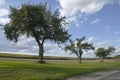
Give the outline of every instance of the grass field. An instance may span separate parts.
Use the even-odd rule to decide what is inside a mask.
[[[86,61],[81,64],[77,63],[79,62],[75,60],[47,60],[47,63],[45,64],[39,64],[37,60],[36,59],[32,60],[34,59],[24,59],[8,58],[0,58],[0,80],[64,80],[69,77],[76,75],[79,75],[87,73],[96,71],[109,69],[112,68],[120,68],[120,64],[119,62],[111,61],[113,62],[109,61],[106,62],[102,63],[101,63],[94,61],[86,62]]]

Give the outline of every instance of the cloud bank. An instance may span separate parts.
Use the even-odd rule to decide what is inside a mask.
[[[6,5],[5,0],[0,0],[0,24],[3,25],[4,25],[9,22],[8,13],[9,15],[9,10],[5,8]]]
[[[100,10],[104,7],[104,5],[108,4],[110,0],[59,0],[59,1],[61,8],[61,14],[66,16],[70,16],[74,15],[79,12],[82,13],[88,14],[92,14]]]

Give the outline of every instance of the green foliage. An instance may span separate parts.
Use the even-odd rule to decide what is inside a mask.
[[[107,49],[103,48],[105,47],[101,47],[95,50],[96,57],[97,56],[102,59],[101,60],[102,63],[104,59],[106,59],[107,56],[111,54],[109,53],[113,53],[115,50],[115,48],[114,47],[110,47]]]
[[[92,49],[93,51],[94,49],[93,45],[87,42],[82,42],[85,41],[85,37],[83,37],[79,39],[75,39],[77,40],[75,41],[70,40],[70,44],[65,46],[65,51],[69,50],[70,52],[76,54],[76,55],[79,59],[80,64],[81,62],[81,57],[85,50],[87,53],[87,51]]]
[[[113,57],[116,59],[120,59],[120,55],[117,55]]]
[[[29,38],[30,37],[36,38],[35,39],[38,44],[39,48],[39,55],[42,62],[43,62],[43,54],[44,50],[43,45],[45,41],[45,40],[49,40],[60,44],[60,43],[64,43],[65,42],[69,39],[70,35],[68,35],[68,31],[64,28],[63,29],[63,25],[65,22],[65,17],[60,17],[59,14],[58,9],[54,12],[52,13],[51,9],[47,9],[46,4],[33,5],[31,4],[24,4],[20,7],[22,8],[18,8],[10,7],[10,13],[9,17],[10,19],[10,23],[6,24],[4,28],[6,37],[7,37],[10,41],[17,42],[19,37],[23,35],[25,35]]]
[[[10,7],[10,13],[9,17],[10,19],[10,23],[6,24],[5,27],[5,32],[7,39],[11,40],[15,42],[17,42],[17,40],[20,35],[25,35],[26,33],[27,37],[35,37],[35,34],[39,39],[40,40],[48,39],[56,42],[65,42],[69,37],[69,35],[68,35],[66,30],[62,27],[62,22],[64,22],[65,17],[61,17],[60,18],[59,13],[57,9],[53,14],[50,9],[49,11],[46,7],[46,3],[45,5],[39,4],[39,5],[23,4],[21,8],[18,8]]]
[[[106,51],[105,48],[102,47],[98,48],[95,52],[96,56],[101,57],[99,58],[103,57],[103,59],[106,55]]]
[[[115,50],[115,48],[111,46],[107,49],[106,50],[106,56],[110,55],[111,52],[112,54]]]

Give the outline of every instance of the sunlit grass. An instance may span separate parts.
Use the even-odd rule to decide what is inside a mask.
[[[0,80],[63,80],[67,78],[68,77],[70,77],[75,75],[79,75],[95,71],[109,69],[109,68],[113,68],[120,67],[120,63],[116,62],[112,61],[114,62],[106,62],[102,63],[98,62],[94,61],[96,62],[84,62],[81,64],[77,63],[79,62],[75,60],[48,60],[46,64],[40,64],[36,61],[30,61],[32,62],[25,60],[27,61],[22,61],[15,59],[17,60],[13,61],[15,60],[9,61],[9,59],[3,60],[1,58],[0,63]]]

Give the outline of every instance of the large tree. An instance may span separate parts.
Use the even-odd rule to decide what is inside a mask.
[[[65,51],[69,50],[71,53],[72,54],[76,54],[77,58],[78,56],[79,62],[80,63],[81,63],[81,59],[82,55],[85,51],[87,52],[89,50],[93,50],[94,48],[92,44],[87,42],[85,42],[85,37],[81,37],[83,38],[77,39],[74,41],[70,40],[70,44],[65,46],[64,50],[65,48]]]
[[[9,19],[10,17],[10,22],[6,24],[4,28],[6,37],[11,41],[15,42],[15,43],[17,42],[19,37],[23,35],[25,35],[29,38],[30,37],[36,38],[35,39],[39,47],[39,57],[40,63],[44,63],[43,59],[44,47],[44,42],[47,40],[52,41],[56,43],[63,43],[67,41],[69,39],[70,35],[68,35],[68,31],[64,28],[63,29],[63,25],[65,22],[65,17],[60,16],[58,10],[58,9],[53,12],[52,10],[47,8],[46,5],[47,4],[42,4],[40,3],[39,5],[27,4],[23,4],[21,7],[21,8],[10,7],[10,12]]]
[[[101,60],[102,63],[103,61],[103,60],[107,58],[107,56],[114,52],[115,50],[115,48],[114,47],[110,47],[107,49],[103,48],[105,47],[99,47],[101,48],[97,48],[95,51],[96,56],[98,56]]]

